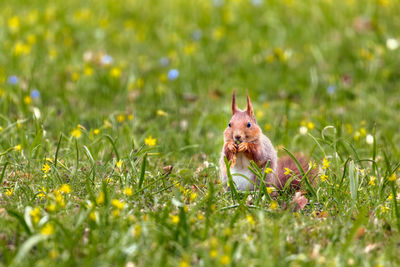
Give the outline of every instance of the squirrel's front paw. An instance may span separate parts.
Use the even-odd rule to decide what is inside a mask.
[[[239,144],[238,148],[238,152],[244,152],[248,151],[249,147],[249,146],[247,142],[243,142]]]
[[[228,151],[234,154],[237,153],[237,148],[235,143],[228,143],[227,146]]]

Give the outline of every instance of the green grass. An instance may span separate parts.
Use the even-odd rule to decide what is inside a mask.
[[[400,260],[399,248],[400,228],[398,181],[389,181],[399,175],[400,50],[393,46],[399,40],[400,2],[383,0],[359,1],[291,1],[265,0],[185,1],[181,0],[153,1],[16,1],[0,2],[0,184],[0,265],[123,266],[186,266],[190,265],[213,266],[310,266],[329,265],[396,266]],[[218,162],[223,141],[223,131],[229,122],[231,94],[234,88],[239,106],[244,108],[246,90],[250,94],[259,125],[279,150],[280,157],[287,154],[283,149],[309,155],[328,178],[320,180],[308,195],[309,204],[301,212],[293,212],[291,192],[283,192],[274,200],[265,191],[246,194],[234,191],[225,193],[220,183]],[[167,78],[171,69],[180,71],[175,81]],[[331,163],[326,170],[322,170],[324,157]],[[157,140],[155,146],[148,146],[149,136]],[[104,64],[106,54],[113,58],[111,64]],[[13,75],[19,79],[12,85]]]

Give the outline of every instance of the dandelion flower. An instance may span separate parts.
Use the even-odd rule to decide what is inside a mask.
[[[110,71],[110,73],[111,77],[115,78],[119,78],[121,75],[121,69],[117,67],[113,67]]]
[[[13,148],[15,152],[16,151],[20,151],[22,148],[23,147],[19,144]]]
[[[104,203],[104,199],[105,199],[103,191],[101,191],[96,199],[97,206],[98,205],[100,205]]]
[[[121,159],[116,163],[116,167],[120,169],[122,167],[123,161]]]
[[[270,168],[266,168],[265,171],[266,174],[268,174],[272,172],[273,170]]]
[[[14,189],[12,187],[11,189],[7,189],[6,191],[6,195],[8,196],[12,195]]]
[[[289,175],[292,171],[288,168],[284,168],[285,170],[284,174],[287,175]]]
[[[174,224],[178,224],[180,220],[179,216],[175,215],[170,215],[171,219]]]
[[[48,173],[51,168],[47,163],[45,163],[42,168],[42,170],[45,174]]]
[[[276,201],[272,201],[270,205],[271,210],[275,210],[278,206],[278,203]]]
[[[156,144],[156,140],[154,137],[153,139],[151,135],[147,138],[145,138],[145,144],[149,146],[155,146]]]
[[[114,207],[120,210],[121,210],[123,209],[125,204],[117,199],[113,199],[111,203]]]
[[[374,186],[375,184],[376,177],[374,176],[372,176],[371,178],[370,176],[369,185]]]
[[[52,224],[48,223],[40,230],[42,231],[40,231],[42,235],[52,235],[54,232],[54,226],[53,228]]]
[[[228,265],[230,263],[231,259],[228,255],[223,255],[220,259],[221,264],[226,265]]]
[[[71,131],[71,134],[74,138],[79,139],[81,137],[82,133],[80,129],[78,128],[75,129]]]
[[[128,196],[132,196],[133,194],[133,189],[130,187],[126,187],[124,190],[124,194]]]
[[[273,188],[271,187],[267,187],[267,193],[270,194],[273,192]]]
[[[322,182],[325,182],[327,180],[328,176],[326,174],[322,174],[320,178]]]
[[[67,194],[71,193],[71,189],[69,185],[67,184],[63,184],[59,189],[60,192]]]
[[[100,131],[98,130],[100,129],[94,129],[94,132],[93,130],[94,135],[98,135]]]
[[[395,182],[397,178],[395,173],[393,173],[390,177],[389,175],[388,181],[394,182],[394,180]]]
[[[117,116],[117,119],[118,123],[121,123],[125,121],[125,115],[121,114]]]
[[[323,167],[321,168],[326,169],[329,167],[330,162],[325,158],[323,160]]]

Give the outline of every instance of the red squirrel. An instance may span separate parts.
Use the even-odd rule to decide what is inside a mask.
[[[248,168],[251,160],[255,162],[260,169],[265,170],[268,162],[271,170],[266,176],[266,183],[281,189],[285,186],[286,182],[294,175],[300,179],[295,179],[290,183],[291,188],[297,189],[300,187],[301,177],[300,172],[293,160],[289,156],[285,156],[278,160],[277,153],[269,138],[264,135],[261,129],[257,124],[250,98],[247,92],[247,107],[244,111],[237,108],[236,105],[235,92],[233,92],[232,101],[232,116],[227,128],[224,130],[224,144],[222,150],[220,162],[221,178],[226,189],[228,185],[228,180],[224,157],[231,163],[230,171],[234,182],[238,190],[255,190],[255,185],[260,184],[255,175]],[[296,157],[305,172],[309,167],[309,163],[306,157],[302,155],[297,155]],[[310,177],[314,174],[312,169]],[[290,169],[290,173],[286,172]]]

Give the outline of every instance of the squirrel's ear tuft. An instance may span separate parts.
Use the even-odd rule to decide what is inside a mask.
[[[232,115],[233,115],[235,114],[237,110],[236,103],[235,90],[233,90],[232,101]]]
[[[247,109],[246,111],[249,116],[254,119],[255,119],[254,114],[253,108],[252,106],[248,92],[247,93]]]

